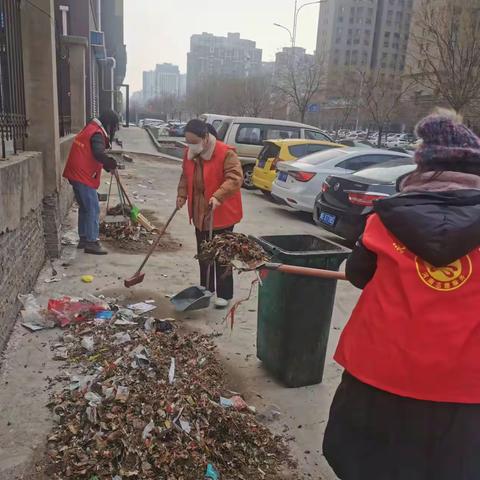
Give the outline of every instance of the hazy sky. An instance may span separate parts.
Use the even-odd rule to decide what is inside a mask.
[[[239,32],[242,38],[257,41],[257,47],[263,49],[263,61],[273,61],[277,51],[290,44],[290,37],[286,31],[274,26],[273,23],[280,23],[292,29],[293,20],[294,0],[125,0],[125,32],[128,56],[127,79],[133,92],[142,89],[142,71],[153,69],[156,63],[170,62],[179,65],[182,73],[186,73],[186,62],[190,36],[196,33],[208,32],[217,35],[226,36],[227,32]],[[319,5],[311,5],[303,8],[299,16],[297,39],[297,46],[305,47],[311,54],[315,50]],[[306,3],[310,0],[299,0],[299,4]]]

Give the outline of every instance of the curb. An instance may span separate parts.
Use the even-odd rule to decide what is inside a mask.
[[[181,159],[177,157],[163,153],[161,150],[162,147],[160,142],[156,139],[150,129],[148,127],[144,129],[147,131],[147,132],[151,140],[155,147],[163,157],[167,158],[167,159],[179,162],[183,162],[183,159]],[[183,147],[183,143],[178,141],[177,143]]]

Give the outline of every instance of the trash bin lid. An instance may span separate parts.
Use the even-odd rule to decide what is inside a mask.
[[[344,256],[349,254],[350,250],[330,240],[312,235],[276,235],[270,236],[253,237],[263,246],[263,248],[271,253],[278,252],[287,255],[302,256],[334,254],[339,254]]]

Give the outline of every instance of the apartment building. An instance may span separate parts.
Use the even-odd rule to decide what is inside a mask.
[[[321,4],[317,40],[317,57],[326,64],[329,71],[334,71],[344,69],[354,69],[364,71],[371,69],[382,69],[389,73],[399,75],[405,70],[407,48],[412,14],[412,0],[330,0]]]
[[[193,92],[197,86],[208,79],[212,75],[236,78],[244,78],[260,73],[262,69],[262,50],[256,47],[256,42],[241,38],[239,33],[228,33],[227,37],[215,36],[209,33],[203,33],[191,36],[190,49],[187,58],[187,94]]]

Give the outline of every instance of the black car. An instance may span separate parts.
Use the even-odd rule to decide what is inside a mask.
[[[363,232],[368,215],[372,212],[373,201],[396,194],[396,183],[399,178],[413,171],[416,167],[412,158],[406,157],[386,162],[348,175],[329,176],[323,185],[322,193],[316,198],[313,217],[316,224],[333,233],[351,242],[355,242]]]

